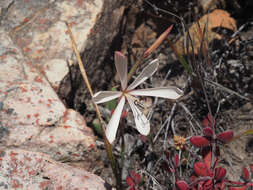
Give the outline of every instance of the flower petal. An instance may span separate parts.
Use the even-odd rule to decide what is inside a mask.
[[[94,95],[93,96],[92,98],[95,103],[97,103],[97,104],[106,102],[112,100],[121,96],[122,92],[118,91],[101,91],[99,92]]]
[[[125,102],[125,97],[123,96],[120,100],[114,112],[113,113],[113,114],[106,128],[106,136],[109,142],[111,143],[115,140],[116,134],[118,127],[121,115]]]
[[[176,87],[158,87],[160,88],[155,88],[141,89],[130,91],[129,94],[136,96],[151,96],[164,98],[173,99],[177,99],[183,95],[183,91]]]
[[[154,60],[146,66],[143,70],[131,84],[127,89],[127,90],[131,90],[133,89],[142,83],[147,79],[153,75],[156,71],[158,68],[159,64],[158,59],[156,59]]]
[[[130,95],[126,94],[126,97],[128,101],[134,116],[136,127],[139,132],[143,135],[145,135],[145,136],[149,134],[150,130],[150,124],[146,117],[138,108],[134,103],[133,99],[134,100],[135,98]]]
[[[115,57],[114,59],[117,72],[120,79],[122,90],[124,90],[127,86],[127,58],[120,52],[116,51],[114,57]]]

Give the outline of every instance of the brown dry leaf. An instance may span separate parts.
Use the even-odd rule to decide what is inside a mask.
[[[222,27],[231,30],[235,32],[237,29],[236,22],[232,17],[231,18],[229,13],[223,10],[217,9],[215,10],[209,14],[204,15],[198,22],[199,23],[195,23],[190,27],[189,32],[193,42],[194,52],[196,55],[199,51],[199,50],[202,40],[202,36],[200,33],[201,31],[204,32],[205,25],[207,25],[206,30],[204,35],[208,42],[210,42],[215,39],[221,39],[221,36],[217,33],[211,30],[218,27]],[[184,55],[186,51],[186,47],[185,49],[182,48],[184,43],[185,36],[183,36],[176,42],[175,46],[179,53]],[[188,52],[192,53],[192,48],[190,47]]]
[[[136,61],[134,57],[138,57],[142,56],[143,53],[147,47],[146,46],[146,42],[151,41],[156,38],[156,33],[149,27],[148,27],[143,23],[136,29],[135,30],[131,40],[131,44],[133,55],[129,58],[131,58],[130,62],[134,63]],[[121,52],[124,54],[128,53],[127,52],[127,44],[123,44],[122,47]]]
[[[145,42],[149,41],[156,38],[156,33],[148,27],[144,24],[144,23],[140,25],[135,32],[132,39],[132,43],[133,49],[132,49],[135,54],[137,54],[137,50],[138,51],[142,53],[144,52],[146,48],[145,46]]]

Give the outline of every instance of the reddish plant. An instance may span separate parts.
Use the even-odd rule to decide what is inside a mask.
[[[164,153],[166,157],[167,161],[163,162],[163,169],[166,171],[171,173],[176,176],[177,179],[178,177],[178,172],[177,170],[180,164],[179,156],[180,155],[176,154],[172,157],[170,156],[169,152],[165,151]]]
[[[225,183],[226,169],[221,167],[218,167],[218,161],[217,157],[219,156],[219,152],[217,148],[214,159],[215,163],[214,166],[211,165],[212,150],[211,146],[209,146],[202,150],[202,153],[203,161],[199,161],[195,162],[194,167],[194,173],[191,177],[191,182],[190,186],[194,189],[208,190],[219,189],[224,189],[225,187]]]
[[[129,176],[127,176],[126,181],[129,187],[129,190],[138,190],[138,186],[141,180],[141,176],[140,174],[135,172],[136,171],[131,171],[131,172]]]
[[[202,148],[201,153],[203,161],[198,161],[194,163],[194,173],[191,177],[191,187],[194,189],[201,189],[205,190],[218,189],[225,189],[225,184],[226,168],[218,167],[219,147],[218,145],[221,143],[226,143],[233,139],[233,131],[227,131],[220,133],[216,136],[214,129],[215,123],[215,119],[209,114],[204,120],[203,136],[194,136],[190,138],[190,141],[193,146],[200,148]]]
[[[247,167],[243,167],[242,172],[242,176],[241,174],[243,182],[239,181],[228,181],[228,182],[230,185],[229,190],[242,190],[253,189],[253,182],[252,182],[249,180],[253,178],[253,171],[251,170],[251,175],[250,172]],[[252,170],[252,163],[250,166],[250,170],[251,168]]]
[[[189,185],[184,181],[182,180],[178,180],[176,183],[176,189],[183,190],[188,190],[189,189]]]
[[[215,120],[208,112],[208,116],[204,118],[203,123],[203,125],[204,127],[208,127],[212,128],[212,125],[215,126]]]
[[[219,134],[215,136],[213,130],[211,128],[207,127],[203,129],[203,132],[204,136],[194,136],[190,138],[190,141],[194,146],[199,147],[205,147],[214,142],[215,143],[219,142],[222,143],[226,143],[233,139],[233,131],[230,130],[220,133]]]
[[[128,115],[128,112],[125,110],[123,110],[121,116],[122,119],[126,119]],[[113,115],[113,114],[115,110],[116,109],[112,109],[111,111],[111,115]]]
[[[253,188],[253,184],[250,177],[253,177],[253,164],[250,165],[248,170],[247,166],[242,169],[242,177],[243,181],[230,181],[226,179],[227,170],[224,168],[219,166],[219,156],[220,158],[219,146],[232,140],[234,136],[233,131],[229,130],[215,135],[214,125],[216,120],[212,119],[210,115],[204,120],[203,136],[194,136],[190,138],[190,142],[194,147],[200,148],[198,153],[191,151],[185,144],[184,150],[188,151],[196,160],[193,164],[193,172],[189,172],[191,173],[188,179],[183,180],[178,171],[181,164],[180,161],[179,156],[176,154],[172,157],[169,153],[165,151],[165,155],[168,161],[163,162],[163,167],[165,171],[170,172],[174,177],[174,181],[172,177],[172,184],[174,184],[174,190],[186,190],[190,189],[197,190],[223,190],[227,189],[232,190],[245,190],[251,188]]]
[[[190,140],[191,144],[197,147],[205,147],[212,143],[226,143],[232,140],[234,136],[233,131],[229,130],[215,135],[215,132],[213,128],[212,129],[212,124],[214,127],[215,121],[213,117],[212,119],[209,113],[208,115],[204,120],[203,124],[204,124],[203,132],[203,136],[194,136],[190,138]]]

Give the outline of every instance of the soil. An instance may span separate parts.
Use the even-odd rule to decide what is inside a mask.
[[[180,16],[184,20],[186,29],[207,12],[201,2],[184,0],[157,1],[153,0],[130,1],[126,9],[124,19],[122,19],[122,29],[112,44],[103,64],[114,66],[113,59],[114,50],[120,51],[127,55],[129,62],[129,69],[141,57],[143,53],[157,38],[168,27],[173,24],[173,29],[162,45],[147,58],[137,71],[136,76],[147,63],[156,58],[160,60],[159,69],[151,80],[147,81],[142,87],[175,85],[184,90],[185,97],[178,103],[160,99],[143,99],[147,102],[153,101],[151,123],[152,129],[150,137],[154,143],[150,143],[148,138],[143,137],[133,128],[134,124],[133,118],[130,112],[127,119],[121,121],[118,137],[113,146],[116,157],[120,163],[121,145],[125,145],[124,160],[120,166],[122,170],[122,177],[123,181],[132,170],[138,171],[143,174],[143,184],[139,189],[170,189],[169,174],[165,174],[161,166],[162,160],[166,159],[163,152],[167,151],[172,155],[179,151],[174,148],[173,135],[188,137],[195,135],[201,135],[203,122],[209,111],[207,103],[215,117],[216,133],[232,129],[236,135],[248,129],[253,129],[253,17],[250,13],[253,7],[252,1],[227,0],[217,1],[213,0],[211,11],[215,9],[222,9],[227,11],[236,21],[238,32],[231,31],[224,28],[216,28],[217,33],[221,34],[222,38],[208,42],[208,55],[199,54],[195,55],[189,54],[183,55],[195,71],[199,71],[204,81],[205,90],[208,98],[206,98],[200,84],[199,78],[190,76],[184,68],[178,61],[170,45],[175,43],[182,35],[182,22],[170,13]],[[227,178],[233,180],[239,180],[242,168],[253,163],[253,138],[249,134],[221,147],[221,165],[227,169]],[[98,148],[97,156],[92,165],[88,166],[89,170],[99,175],[111,184],[115,182],[100,134],[95,131],[98,137]],[[96,116],[89,100],[83,100],[72,106],[84,115],[88,124],[92,128],[92,123]],[[119,83],[115,73],[108,73],[110,80],[101,90],[108,90]],[[182,151],[182,159],[190,165],[193,161]],[[168,136],[165,138],[166,120],[171,116],[171,121],[168,127]],[[183,169],[183,176],[187,176],[188,172]],[[124,136],[124,141],[120,140],[120,136]],[[165,126],[159,133],[159,131],[164,124]]]

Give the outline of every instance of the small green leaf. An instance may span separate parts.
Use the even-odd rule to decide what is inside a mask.
[[[117,100],[115,98],[114,100],[108,101],[105,106],[107,109],[111,111],[115,109],[117,104]],[[117,89],[115,88],[110,89],[113,91],[117,91]]]
[[[183,65],[184,69],[188,72],[188,74],[192,76],[192,72],[193,73],[191,68],[188,63],[187,63],[182,55],[179,55],[178,58],[179,62]]]
[[[252,129],[245,131],[244,134],[247,135],[253,135],[253,129]]]
[[[193,74],[193,72],[190,66],[186,61],[183,56],[183,55],[180,54],[172,43],[169,43],[169,44],[177,57],[179,62],[181,63],[184,68],[188,73],[191,77]]]
[[[0,112],[2,110],[4,105],[3,102],[0,102]]]
[[[99,120],[100,119],[94,119],[92,123],[93,126],[95,131],[96,132],[100,135],[102,136],[103,134],[102,128],[100,123]]]

